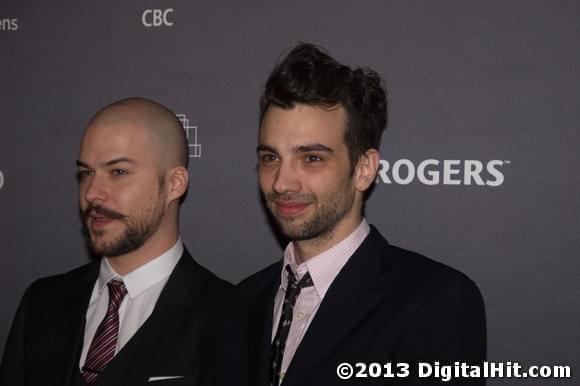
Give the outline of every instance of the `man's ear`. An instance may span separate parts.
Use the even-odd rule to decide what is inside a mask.
[[[363,192],[367,190],[375,181],[380,159],[379,151],[375,149],[369,149],[362,155],[361,155],[355,169],[355,186],[358,191]]]
[[[166,181],[167,185],[166,187],[168,202],[178,199],[183,196],[186,192],[188,187],[189,176],[188,171],[185,167],[181,166],[177,166],[168,170],[166,176]]]

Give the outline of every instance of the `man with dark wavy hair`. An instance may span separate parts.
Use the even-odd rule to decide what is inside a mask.
[[[462,273],[418,254],[392,246],[362,215],[365,198],[375,182],[379,161],[379,144],[386,122],[386,96],[380,77],[371,69],[354,69],[339,63],[317,46],[300,43],[272,71],[262,96],[258,147],[259,181],[265,203],[281,235],[290,241],[281,260],[246,279],[238,287],[238,296],[225,339],[228,343],[217,384],[264,386],[371,384],[438,384],[433,377],[418,382],[416,365],[421,361],[460,362],[480,362],[486,357],[486,334],[484,306],[477,286]],[[350,363],[356,372],[347,382],[350,369],[339,364]],[[371,375],[367,366],[372,362],[381,364]],[[477,380],[458,383],[483,384],[483,380]]]

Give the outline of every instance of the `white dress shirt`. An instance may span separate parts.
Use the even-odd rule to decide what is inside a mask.
[[[285,250],[284,259],[281,275],[281,284],[276,294],[274,308],[272,338],[272,342],[277,330],[280,318],[288,280],[285,266],[289,264],[298,281],[309,271],[314,285],[309,287],[302,288],[293,310],[293,317],[285,347],[284,354],[282,361],[280,382],[281,382],[298,347],[330,286],[341,270],[369,234],[370,227],[364,218],[358,227],[347,237],[338,244],[301,264],[296,263],[293,243],[289,243]]]
[[[124,276],[117,274],[110,265],[106,257],[101,259],[99,275],[94,287],[86,315],[86,323],[82,350],[79,365],[80,369],[84,365],[89,348],[98,327],[105,316],[108,305],[109,297],[106,283],[113,279],[122,280],[127,288],[127,294],[119,307],[119,330],[115,354],[119,352],[152,313],[160,294],[183,252],[184,247],[180,237],[174,246],[160,256]]]

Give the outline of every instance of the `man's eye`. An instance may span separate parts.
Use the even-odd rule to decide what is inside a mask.
[[[111,173],[115,176],[119,176],[128,174],[128,172],[124,170],[120,169],[113,169]]]
[[[82,179],[86,178],[86,177],[94,174],[94,172],[90,170],[78,170],[76,174],[78,180],[82,180]]]
[[[264,163],[268,163],[273,162],[277,160],[277,156],[273,154],[264,154],[260,156],[260,161]]]
[[[305,157],[305,161],[308,163],[314,163],[322,161],[322,158],[318,157],[320,156],[312,155],[308,155]]]

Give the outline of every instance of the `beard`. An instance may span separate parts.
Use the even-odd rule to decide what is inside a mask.
[[[146,210],[144,215],[131,218],[127,216],[100,205],[89,204],[89,206],[83,210],[84,225],[84,232],[87,244],[89,249],[92,254],[97,256],[116,257],[121,256],[134,251],[143,246],[159,228],[163,219],[165,212],[163,206],[151,207]],[[116,239],[105,242],[99,242],[98,239],[105,234],[106,231],[100,230],[90,230],[87,224],[91,213],[95,213],[108,218],[120,221],[125,225],[125,229]]]
[[[270,212],[274,218],[280,230],[286,237],[292,241],[300,241],[318,238],[323,239],[327,239],[331,238],[338,224],[352,208],[354,203],[354,194],[352,188],[352,183],[350,180],[341,185],[337,190],[327,194],[324,199],[319,199],[315,194],[301,193],[287,193],[281,194],[273,192],[266,193],[266,199]],[[277,216],[274,207],[276,201],[286,201],[291,201],[312,202],[315,207],[315,213],[306,219],[290,219]]]

